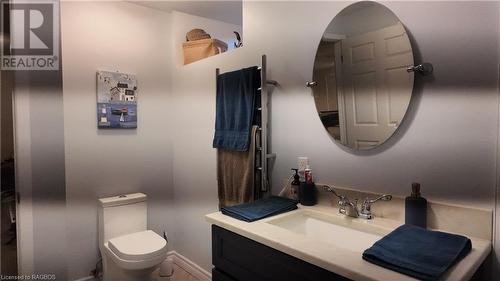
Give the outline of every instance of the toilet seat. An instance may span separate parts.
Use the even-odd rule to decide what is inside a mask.
[[[167,245],[166,240],[151,230],[147,230],[145,231],[137,232],[113,238],[108,241],[108,247],[116,256],[123,260],[134,261],[141,261],[153,259],[159,256],[166,254],[167,250]]]

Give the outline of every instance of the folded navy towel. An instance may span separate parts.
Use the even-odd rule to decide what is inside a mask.
[[[416,278],[422,280],[434,281],[439,279],[448,269],[467,255],[471,249],[471,241],[467,237],[436,231],[431,231],[420,227],[409,225],[403,225],[398,228],[377,242],[370,248],[364,251],[363,255],[363,259],[375,264]]]
[[[216,148],[238,151],[247,151],[249,145],[256,97],[260,84],[260,72],[256,66],[222,74],[217,77],[216,112],[215,132],[213,142],[213,147]]]
[[[242,204],[229,207],[222,207],[220,211],[224,214],[240,220],[250,222],[262,219],[271,216],[279,214],[297,209],[298,201],[286,198],[275,196],[270,196],[272,197],[256,200],[255,202]]]

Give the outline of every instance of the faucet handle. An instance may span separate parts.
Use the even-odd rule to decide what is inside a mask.
[[[392,199],[392,195],[387,194],[383,194],[385,195],[382,195],[375,199],[371,199],[367,198],[365,199],[364,203],[371,204],[372,204],[380,200],[385,201],[390,201]]]
[[[363,202],[360,216],[361,216],[366,219],[370,219],[372,218],[371,207],[372,204],[380,200],[381,201],[389,201],[392,199],[392,195],[386,194],[385,194],[373,199],[366,198]]]
[[[344,196],[340,196],[339,200],[338,202],[339,206],[347,206],[351,204],[351,202],[348,198]],[[354,204],[354,205],[358,205],[357,204],[358,199],[355,199]]]
[[[323,189],[328,192],[331,192],[332,193],[341,200],[344,200],[345,198],[345,197],[338,194],[336,192],[333,188],[327,185],[323,185]],[[339,203],[340,205],[340,200]]]

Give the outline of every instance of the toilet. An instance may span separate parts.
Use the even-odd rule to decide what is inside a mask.
[[[156,280],[152,274],[167,257],[167,244],[166,240],[153,231],[147,229],[147,196],[142,193],[129,194],[99,199],[99,248],[101,253],[103,265],[103,281],[143,281]]]

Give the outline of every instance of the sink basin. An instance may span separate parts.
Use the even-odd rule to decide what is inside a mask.
[[[299,235],[303,235],[315,241],[331,244],[344,249],[358,252],[362,252],[366,249],[370,247],[389,232],[388,230],[371,224],[365,220],[347,217],[340,215],[328,215],[321,213],[308,210],[300,210],[266,222],[268,223],[287,230]]]

